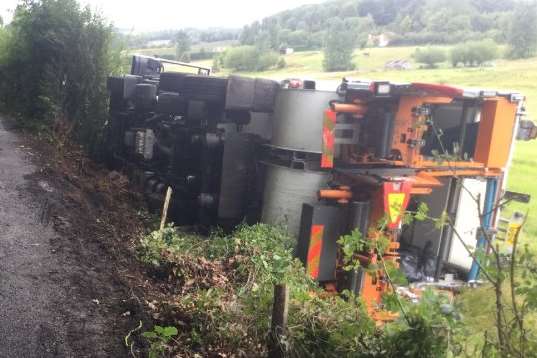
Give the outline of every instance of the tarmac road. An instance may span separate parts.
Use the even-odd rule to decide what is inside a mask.
[[[81,243],[80,239],[57,233],[54,222],[47,217],[46,195],[53,196],[58,189],[51,183],[36,178],[39,169],[29,161],[30,149],[22,145],[17,135],[6,129],[6,122],[0,120],[0,357],[12,358],[53,357],[122,357],[128,355],[120,340],[127,333],[115,323],[120,315],[111,308],[124,291],[109,273],[114,271],[106,260],[98,245]]]

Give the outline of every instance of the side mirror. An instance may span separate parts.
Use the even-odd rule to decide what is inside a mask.
[[[521,120],[519,124],[518,133],[517,131],[516,139],[526,141],[533,140],[537,138],[537,126],[533,121],[527,120]]]

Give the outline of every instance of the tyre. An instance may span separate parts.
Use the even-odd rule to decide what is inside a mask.
[[[161,92],[158,96],[157,108],[157,112],[159,113],[175,115],[184,115],[186,111],[186,102],[183,96],[178,93],[172,92]]]
[[[188,99],[216,103],[225,103],[226,91],[228,80],[225,78],[212,77],[196,75],[189,75],[184,78],[184,94]]]
[[[228,81],[226,97],[225,108],[226,110],[237,111],[250,111],[253,109],[255,88],[255,79],[251,78],[236,76],[230,76]]]
[[[276,95],[279,89],[279,83],[275,81],[271,80],[257,78],[255,81],[255,86],[253,100],[253,112],[264,112],[269,113],[274,110],[274,106]]]
[[[143,111],[151,111],[156,103],[156,99],[157,89],[155,85],[151,84],[147,84],[137,84],[135,94],[136,102],[136,109]]]
[[[164,72],[160,74],[160,78],[159,91],[162,92],[171,92],[182,93],[184,88],[183,89],[184,83],[184,78],[188,75],[187,73],[171,72]]]

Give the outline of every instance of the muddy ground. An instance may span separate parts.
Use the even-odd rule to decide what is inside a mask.
[[[85,159],[80,148],[70,145],[61,146],[48,144],[42,139],[33,138],[15,131],[5,119],[0,119],[0,357],[125,357],[130,355],[123,338],[143,320],[145,329],[151,324],[143,309],[144,276],[134,254],[134,242],[142,233],[145,219],[138,209],[143,206],[140,196],[129,188],[128,181],[118,173],[108,172]]]

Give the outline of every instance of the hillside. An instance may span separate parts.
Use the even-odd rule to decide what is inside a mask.
[[[457,43],[472,39],[483,38],[491,38],[500,43],[506,42],[505,34],[509,24],[515,4],[514,0],[508,0],[499,2],[491,0],[462,0],[458,1],[438,0],[336,0],[313,5],[307,5],[279,13],[244,27],[240,39],[243,44],[254,44],[267,43],[272,47],[288,46],[301,50],[321,48],[325,29],[334,21],[342,20],[360,36],[364,45],[369,33],[388,33],[392,45],[433,43],[438,44]]]

